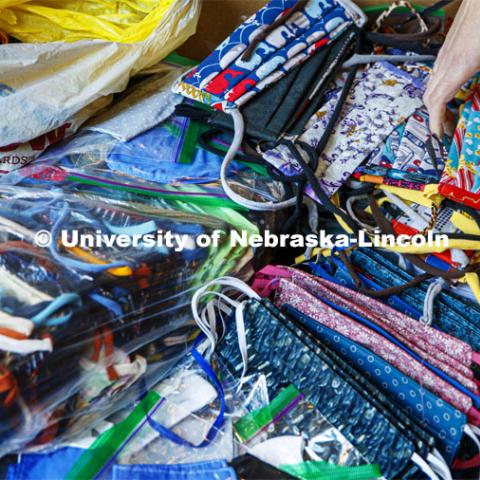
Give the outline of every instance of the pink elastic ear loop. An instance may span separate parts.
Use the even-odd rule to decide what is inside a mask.
[[[452,465],[452,469],[457,470],[464,470],[476,468],[480,466],[480,454],[476,455],[470,459],[466,460],[462,460],[456,459]]]
[[[479,365],[480,365],[480,353],[474,352],[473,351],[472,358],[472,363]]]
[[[480,411],[479,411],[474,407],[473,407],[469,409],[468,413],[468,417],[472,424],[473,424],[476,426],[480,426]]]
[[[276,288],[277,285],[280,278],[291,278],[292,273],[284,268],[272,266],[267,266],[257,272],[255,276],[251,286],[254,291],[262,297],[269,297]]]

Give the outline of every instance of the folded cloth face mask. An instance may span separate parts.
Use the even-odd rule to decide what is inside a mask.
[[[442,177],[439,192],[446,197],[476,209],[480,208],[480,165],[479,161],[480,153],[480,85],[475,85],[461,111],[459,122],[456,129],[446,165]]]
[[[237,476],[235,471],[225,460],[214,460],[202,462],[173,465],[114,465],[112,475],[113,480],[208,480],[212,479],[219,480],[237,480]]]
[[[113,171],[164,184],[177,183],[207,183],[218,179],[222,158],[200,147],[188,132],[192,122],[186,118],[172,117],[163,123],[137,136],[125,143],[121,142],[115,144],[106,158],[106,165]]]
[[[350,53],[352,43],[356,37],[353,27],[349,27],[337,40],[318,51],[302,64],[291,70],[273,86],[261,92],[245,105],[242,109],[245,125],[245,133],[248,139],[256,141],[274,143],[283,136],[300,134],[304,126],[313,113],[317,110],[325,92],[336,73],[342,66],[342,62]],[[194,117],[199,115],[207,120],[208,124],[214,129],[234,131],[233,117],[222,111],[218,110],[209,111],[204,108],[182,105],[176,108],[176,113]]]
[[[226,110],[239,107],[267,86],[283,77],[288,71],[304,61],[315,52],[331,42],[351,25],[357,23],[360,27],[364,22],[364,14],[349,0],[313,0],[305,1],[283,0],[273,0],[261,9],[233,32],[214,52],[196,67],[181,78],[174,88],[177,92],[195,100],[199,100],[220,109]]]
[[[332,257],[335,270],[331,279],[336,282],[354,289],[364,287],[361,292],[369,294],[369,290],[381,290],[393,287],[403,287],[414,279],[412,275],[403,270],[383,255],[371,249],[354,249],[350,255],[350,261],[357,272],[356,276],[362,282],[358,285],[349,270],[342,261]],[[479,309],[478,304],[463,298],[451,292],[439,291],[435,298],[431,320],[431,325],[440,330],[469,344],[476,350],[480,350]],[[385,300],[388,304],[412,317],[426,321],[430,320],[419,308],[426,304],[428,286],[421,283],[417,286],[411,285],[411,287],[386,295]],[[313,271],[316,275],[325,276],[325,270],[322,264],[311,264]],[[331,267],[324,264],[327,270]]]
[[[472,365],[478,362],[479,356],[468,344],[462,341],[415,320],[389,307],[374,299],[324,279],[310,275],[297,269],[282,267],[266,267],[257,273],[257,277],[253,284],[254,289],[262,288],[267,282],[268,288],[260,291],[268,295],[282,277],[312,294],[317,296],[330,304],[363,317],[369,320],[400,340],[405,345],[417,353],[439,366],[444,364],[450,366],[458,380],[473,379]],[[470,386],[475,389],[474,385],[467,381]]]
[[[238,201],[238,195],[229,187],[226,176],[228,167],[240,147],[244,132],[244,120],[238,109],[257,94],[282,78],[295,67],[304,62],[316,52],[328,45],[353,25],[362,26],[366,20],[363,14],[350,0],[273,0],[232,33],[211,55],[198,66],[181,78],[173,90],[188,97],[229,113],[233,117],[235,134],[232,144],[222,164],[221,175],[222,184],[226,192],[234,201]],[[249,208],[259,209],[252,201]],[[282,206],[294,205],[294,201],[287,204]]]
[[[425,386],[458,409],[467,414],[472,421],[478,423],[480,415],[472,404],[474,400],[478,403],[478,399],[476,395],[465,387],[459,382],[450,377],[451,370],[444,365],[442,370],[437,368],[427,367],[427,362],[408,352],[390,337],[389,340],[381,334],[350,318],[343,315],[314,296],[285,280],[280,280],[275,302],[277,306],[288,304],[326,326],[340,333],[370,349],[410,377]]]
[[[466,416],[410,378],[380,357],[361,345],[307,317],[288,305],[285,305],[285,312],[295,318],[315,335],[320,338],[360,372],[365,375],[394,402],[431,434],[435,437],[437,448],[450,466],[453,462],[462,439],[463,433],[467,423]]]
[[[274,308],[251,300],[243,308],[246,331],[248,362],[252,371],[261,371],[264,366],[269,365],[274,374],[267,375],[269,387],[274,392],[277,384],[287,379],[291,381],[295,380],[307,399],[370,461],[379,464],[382,474],[387,478],[402,476],[401,472],[411,468],[409,460],[416,450],[416,446],[408,436],[404,436],[375,401],[368,399],[339,375],[340,371],[333,367],[323,351],[311,342]],[[219,349],[219,354],[225,362],[237,366],[241,361],[236,340],[236,334],[230,331]],[[390,441],[398,441],[395,451],[403,453],[395,459],[385,457],[384,453],[389,450]],[[273,351],[266,345],[276,345]],[[426,456],[425,446],[421,449]]]
[[[384,143],[373,152],[365,165],[357,168],[353,176],[361,181],[387,185],[416,190],[423,190],[426,184],[437,183],[444,168],[444,158],[441,146],[436,142],[432,143],[433,155],[428,151],[431,138],[428,122],[429,122],[428,113],[425,109],[421,108],[408,118],[405,124],[399,125],[387,138]],[[448,145],[449,139],[445,136],[443,144]]]

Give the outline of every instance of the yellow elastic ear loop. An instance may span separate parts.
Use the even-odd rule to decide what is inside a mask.
[[[337,221],[343,230],[349,234],[353,234],[353,231],[339,215],[335,214],[334,215]],[[333,204],[338,208],[340,208],[339,205],[340,204],[339,199],[338,192],[333,195],[331,199]]]
[[[429,184],[431,185],[426,185],[423,191],[418,191],[387,185],[380,185],[375,188],[383,191],[387,191],[399,197],[404,200],[421,205],[428,208],[432,208],[433,204],[439,206],[443,200],[443,197],[438,192],[438,184]]]
[[[453,225],[464,233],[469,234],[476,235],[480,235],[480,229],[474,220],[468,217],[460,212],[454,212],[450,220]]]
[[[98,258],[94,255],[78,247],[67,247],[66,249],[78,257],[92,264],[99,265],[106,265],[106,262]],[[107,272],[115,276],[120,277],[127,277],[133,275],[133,270],[127,266],[122,267],[118,267],[107,270]]]
[[[406,254],[418,254],[441,253],[451,249],[468,250],[480,250],[480,241],[459,239],[450,239],[447,245],[443,246],[439,245],[433,245],[415,246],[411,245],[403,246],[392,246],[386,245],[381,247],[391,251]]]
[[[464,280],[468,285],[471,289],[474,294],[477,301],[480,305],[480,281],[478,275],[478,274],[471,272],[472,273],[467,273],[464,278]]]

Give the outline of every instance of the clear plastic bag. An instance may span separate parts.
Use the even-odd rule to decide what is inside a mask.
[[[116,410],[116,401],[129,392],[139,393],[134,386],[143,381],[152,366],[158,366],[157,381],[185,351],[197,332],[190,315],[190,297],[195,286],[223,271],[241,270],[246,249],[231,247],[226,236],[218,249],[197,247],[195,239],[199,234],[210,235],[216,228],[228,232],[229,224],[206,213],[202,215],[170,207],[138,204],[87,194],[4,186],[0,190],[3,209],[0,221],[0,269],[3,281],[0,296],[1,385],[0,390],[3,417],[0,453],[4,454],[21,449],[28,443],[38,444],[60,440],[68,433],[78,433]],[[83,234],[122,235],[132,239],[137,235],[172,232],[185,238],[185,249],[164,245],[149,248],[140,242],[138,246],[66,246],[63,231],[70,235],[76,230]],[[51,236],[50,245],[42,249],[37,243]]]

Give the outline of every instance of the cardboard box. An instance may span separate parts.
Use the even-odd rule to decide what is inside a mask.
[[[266,3],[266,0],[203,0],[202,12],[198,26],[197,33],[186,42],[178,52],[193,59],[200,60],[205,57],[242,22]],[[354,0],[359,6],[377,5],[382,5],[394,2],[392,0]],[[447,8],[447,15],[453,16],[462,0],[455,0],[455,2]],[[413,3],[427,6],[437,2],[437,0],[415,0]]]

